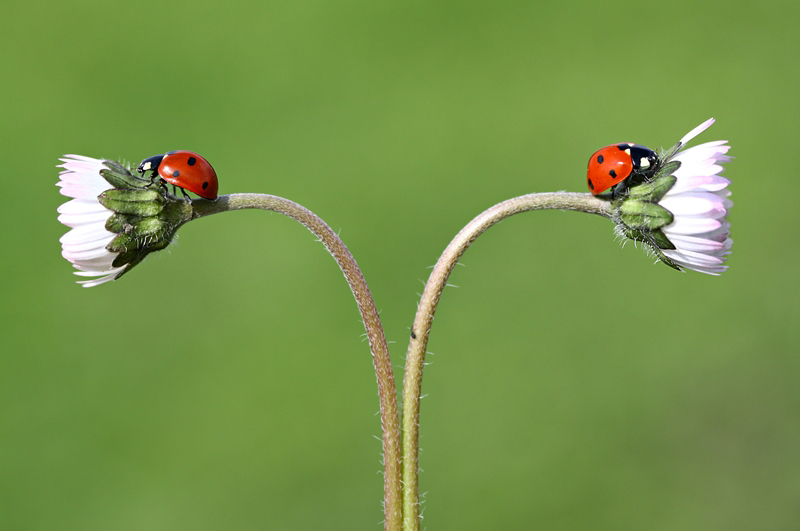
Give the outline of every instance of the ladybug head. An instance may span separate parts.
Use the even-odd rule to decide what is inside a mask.
[[[143,174],[148,171],[152,171],[155,173],[157,173],[159,167],[165,155],[156,155],[145,159],[141,162],[137,168],[137,173]]]
[[[641,145],[636,144],[629,147],[630,154],[634,172],[649,176],[653,174],[657,168],[659,162],[657,154],[653,150]]]

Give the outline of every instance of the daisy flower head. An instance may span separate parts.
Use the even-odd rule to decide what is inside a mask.
[[[733,204],[730,199],[729,180],[721,176],[723,164],[729,161],[727,141],[712,141],[686,149],[686,144],[714,123],[713,117],[690,131],[672,148],[661,154],[658,170],[650,181],[631,188],[627,196],[616,201],[617,233],[646,244],[660,260],[678,270],[688,269],[717,276],[728,268],[724,263],[731,251],[730,224],[726,219]]]
[[[162,182],[137,176],[127,167],[115,162],[76,155],[65,155],[58,166],[62,169],[58,184],[62,195],[73,198],[58,208],[60,222],[72,229],[61,238],[62,254],[77,270],[76,275],[95,278],[77,282],[85,287],[91,287],[117,279],[140,262],[151,252],[167,247],[172,240],[177,229],[192,217],[192,203],[170,196]]]

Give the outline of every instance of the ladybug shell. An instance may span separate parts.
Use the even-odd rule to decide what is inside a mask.
[[[216,199],[218,195],[218,181],[215,171],[205,158],[191,151],[169,151],[163,158],[158,166],[158,174],[169,183],[194,193],[201,197],[208,199]]]
[[[622,143],[604,147],[593,154],[588,162],[587,183],[590,191],[593,195],[597,195],[628,178],[633,170],[633,164],[629,149],[634,144]]]
[[[630,143],[619,143],[602,148],[592,155],[588,163],[587,182],[589,189],[593,195],[597,195],[633,176],[636,180],[645,179],[652,175],[656,170],[658,165],[658,156],[653,150],[641,145]]]

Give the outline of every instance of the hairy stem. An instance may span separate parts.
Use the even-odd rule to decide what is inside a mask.
[[[194,219],[226,211],[246,209],[261,209],[281,213],[299,222],[313,233],[324,245],[339,265],[355,297],[368,337],[378,382],[383,440],[384,468],[384,491],[385,531],[400,531],[402,524],[402,502],[399,421],[395,382],[386,340],[375,304],[366,282],[354,258],[335,232],[321,219],[309,210],[296,203],[279,197],[262,194],[234,194],[220,197],[215,201],[193,200]]]
[[[413,324],[406,362],[403,395],[403,523],[405,531],[419,531],[419,493],[418,482],[419,422],[421,387],[426,348],[435,311],[439,300],[448,278],[459,259],[476,238],[496,223],[514,214],[526,211],[552,209],[573,210],[611,217],[611,203],[588,194],[560,192],[553,193],[533,194],[517,197],[498,204],[481,213],[462,229],[446,248],[434,268],[424,289]]]

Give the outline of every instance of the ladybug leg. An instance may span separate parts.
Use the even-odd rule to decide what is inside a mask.
[[[180,189],[185,199],[188,201],[190,200],[190,196],[188,194],[185,189],[181,188]],[[172,185],[173,191],[173,195],[177,197],[178,195],[177,189],[178,190],[179,188],[175,186],[177,185]]]
[[[629,183],[626,181],[622,181],[611,188],[611,198],[612,200],[619,196],[623,196],[627,194],[627,191],[629,187]]]
[[[165,189],[165,181],[162,181],[164,180],[159,178],[158,174],[154,173],[152,173],[150,179],[150,183],[144,186],[148,188],[154,186],[164,187]]]

